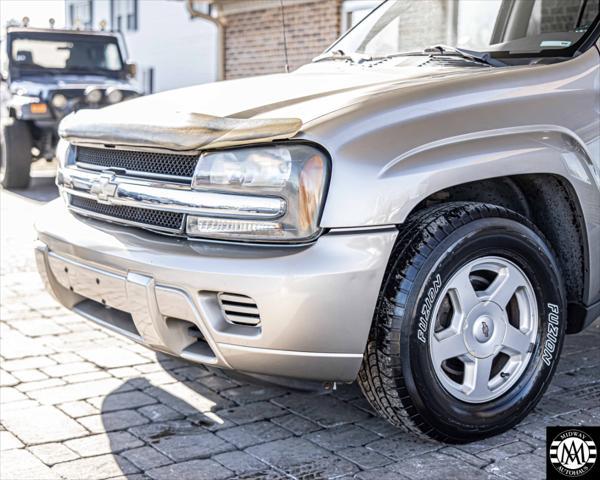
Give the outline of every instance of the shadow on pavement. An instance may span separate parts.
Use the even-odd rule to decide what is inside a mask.
[[[25,189],[11,189],[6,191],[19,196],[32,200],[45,203],[58,198],[59,193],[55,183],[55,178],[53,174],[44,174],[46,175],[34,176],[32,178],[29,187]]]
[[[177,463],[204,458],[230,450],[232,446],[210,432],[212,426],[218,428],[220,420],[213,412],[226,406],[215,401],[216,396],[207,389],[201,393],[195,389],[189,389],[189,382],[164,384],[159,386],[152,385],[146,378],[139,377],[130,379],[106,396],[101,407],[102,424],[110,443],[110,450],[117,465],[120,471],[104,472],[108,475],[123,475],[127,478],[139,478],[137,474],[154,469],[153,478],[176,478],[171,470]]]
[[[355,385],[346,386],[333,394],[301,393],[275,386],[262,386],[262,382],[250,383],[231,377],[221,370],[198,366],[158,353],[157,359],[163,369],[147,373],[148,377],[131,378],[106,396],[101,406],[102,427],[108,438],[113,461],[108,462],[102,478],[120,475],[132,480],[138,480],[140,472],[156,480],[215,478],[280,479],[294,472],[305,478],[327,478],[355,472],[357,468],[328,451],[297,438],[301,434],[321,430],[322,426],[291,414],[280,404],[287,399],[299,401],[306,407],[305,416],[313,411],[316,421],[328,423],[327,427],[350,422],[349,414],[358,415],[354,420],[366,419],[371,416],[340,400],[356,400],[358,393]],[[268,445],[268,452],[259,451],[260,459],[245,452],[247,448],[280,439],[281,445]],[[295,448],[305,448],[299,454]],[[295,417],[296,423],[287,423]]]
[[[216,435],[215,431],[236,426],[231,421],[219,415],[237,404],[219,395],[214,389],[239,387],[240,383],[228,378],[223,372],[196,365],[161,354],[156,355],[162,369],[151,374],[153,382],[143,377],[132,378],[106,396],[101,406],[102,424],[110,443],[110,451],[120,472],[115,473],[138,480],[140,472],[152,471],[152,478],[167,480],[173,478],[194,478],[201,473],[211,479],[211,473],[220,478],[230,477],[235,474],[207,458],[236,449],[232,444]],[[194,466],[208,471],[193,473],[187,472],[187,467],[178,465],[192,460],[207,461]],[[271,472],[267,465],[257,462],[267,471]],[[253,472],[260,477],[262,472]],[[115,475],[112,470],[106,474]]]

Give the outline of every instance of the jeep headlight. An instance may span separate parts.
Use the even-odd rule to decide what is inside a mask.
[[[67,107],[68,103],[68,100],[66,96],[60,93],[57,93],[52,96],[51,102],[52,106],[60,110],[62,110]]]
[[[106,97],[109,104],[113,104],[121,102],[123,98],[123,92],[117,88],[111,87],[110,88],[106,90]]]
[[[245,198],[264,197],[280,199],[285,207],[268,219],[263,215],[252,218],[247,215],[236,216],[234,212],[226,217],[197,216],[189,215],[187,219],[187,234],[191,236],[218,239],[279,242],[292,241],[309,241],[320,234],[319,219],[329,175],[329,161],[324,153],[312,146],[301,144],[263,146],[208,152],[201,155],[195,171],[192,183],[192,189],[241,195]]]

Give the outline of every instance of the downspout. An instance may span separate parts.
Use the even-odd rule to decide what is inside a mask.
[[[447,17],[447,23],[446,27],[447,37],[446,41],[448,45],[456,45],[457,41],[458,27],[458,23],[459,7],[458,2],[452,1],[445,5],[448,5]]]
[[[219,17],[216,18],[210,15],[195,10],[193,6],[193,0],[186,0],[186,7],[191,19],[198,18],[211,22],[217,27],[217,80],[223,80],[225,76],[225,22]]]

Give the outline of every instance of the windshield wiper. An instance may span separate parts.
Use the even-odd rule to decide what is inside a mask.
[[[353,63],[361,63],[365,61],[369,61],[373,58],[369,56],[362,56],[358,54],[347,54],[340,50],[336,50],[326,54],[315,57],[312,61],[314,63],[325,61],[331,61],[340,60],[349,61]]]
[[[470,50],[438,44],[427,48],[422,51],[406,52],[400,52],[383,56],[364,56],[357,53],[351,54],[347,54],[340,50],[336,50],[324,55],[319,56],[313,59],[314,63],[323,61],[338,60],[349,61],[353,63],[360,63],[374,61],[386,60],[398,57],[411,56],[423,56],[428,55],[433,56],[438,55],[442,56],[447,55],[454,55],[472,61],[496,67],[506,66],[506,64],[491,57],[489,53]]]
[[[427,48],[423,52],[432,55],[455,55],[473,61],[483,63],[490,66],[499,67],[506,66],[506,64],[491,57],[490,53],[484,52],[480,52],[461,48],[438,44]]]

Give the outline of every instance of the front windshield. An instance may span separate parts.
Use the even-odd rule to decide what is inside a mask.
[[[103,71],[119,72],[123,67],[121,57],[116,40],[108,37],[86,37],[82,35],[48,35],[44,37],[25,36],[13,38],[11,45],[11,57],[13,66],[22,69],[41,69],[60,70],[76,72]]]
[[[575,44],[596,20],[599,12],[600,1],[596,0],[389,0],[376,9],[339,41],[330,48],[329,52],[340,52],[346,55],[388,56],[404,52],[422,52],[425,48],[441,44],[475,51],[502,54],[497,56],[509,56],[513,54],[538,54],[545,51],[565,49]]]

